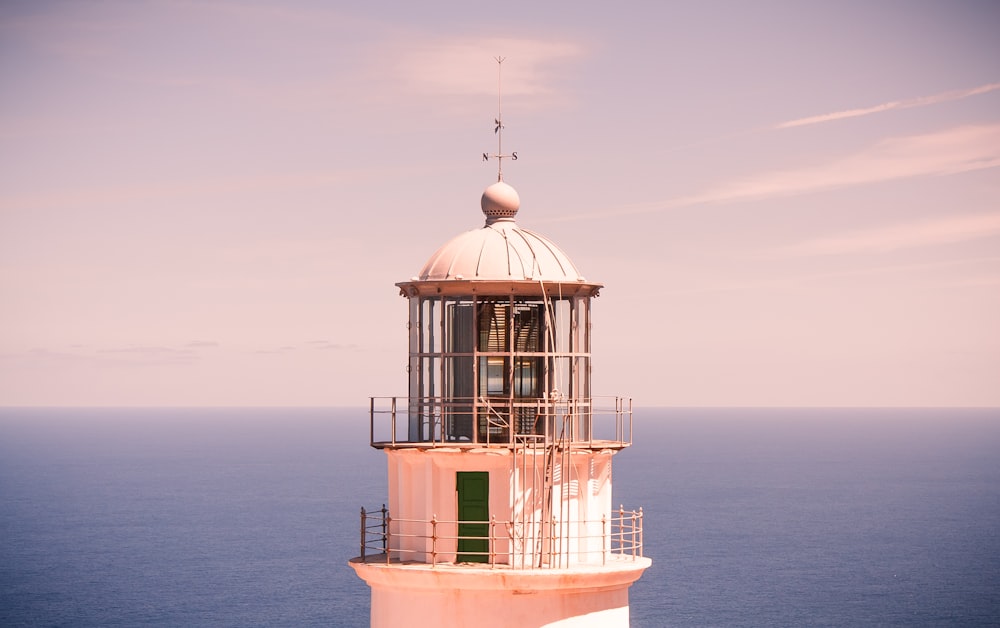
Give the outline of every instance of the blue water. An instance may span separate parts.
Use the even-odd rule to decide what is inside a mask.
[[[321,409],[0,409],[0,626],[365,626],[368,618],[368,589],[345,563],[357,553],[358,508],[381,505],[385,496],[384,457],[368,447],[365,410]],[[633,627],[846,625],[939,626],[1000,625],[1000,410],[775,410],[649,409],[636,412],[637,443],[614,459],[615,501],[645,508],[647,553],[655,562],[630,592]]]

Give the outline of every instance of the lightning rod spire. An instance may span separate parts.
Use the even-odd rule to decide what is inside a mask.
[[[517,160],[517,153],[513,152],[509,155],[503,154],[502,149],[502,134],[504,127],[502,120],[502,64],[506,57],[497,56],[495,59],[498,64],[498,105],[494,131],[497,137],[498,147],[497,153],[493,154],[483,153],[483,160],[487,161],[492,157],[497,159],[498,167],[498,182],[502,181],[502,160],[506,158]]]

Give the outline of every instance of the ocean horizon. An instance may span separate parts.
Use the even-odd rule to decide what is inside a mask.
[[[386,500],[385,455],[369,447],[366,408],[5,408],[0,414],[0,626],[366,626],[370,591],[346,563],[359,553],[359,510],[381,506]],[[630,590],[632,626],[1000,626],[1000,408],[636,408],[634,445],[614,457],[614,503],[645,510],[645,553],[654,564]]]

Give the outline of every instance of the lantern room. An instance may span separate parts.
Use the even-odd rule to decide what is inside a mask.
[[[591,301],[602,285],[585,280],[568,256],[548,238],[518,226],[515,220],[521,202],[515,189],[501,180],[486,189],[480,201],[486,224],[452,238],[432,255],[416,277],[396,285],[409,300],[408,407],[394,409],[406,422],[393,424],[392,443],[447,443],[452,445],[513,446],[519,437],[545,436],[575,443],[590,442],[594,437],[590,342]],[[555,425],[554,417],[572,417]]]

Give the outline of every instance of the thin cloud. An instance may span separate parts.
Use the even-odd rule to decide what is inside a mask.
[[[45,68],[88,77],[96,90],[132,93],[133,86],[144,92],[167,89],[170,99],[182,96],[196,99],[203,111],[237,102],[241,111],[265,110],[329,112],[334,105],[355,101],[371,80],[359,62],[335,64],[336,77],[331,79],[330,40],[335,40],[344,58],[365,59],[376,54],[375,48],[395,31],[383,18],[357,17],[357,13],[334,7],[298,7],[241,2],[203,2],[196,0],[170,0],[144,3],[69,3],[55,11],[41,10],[0,20],[0,39],[9,49],[30,58],[44,58]],[[182,33],[188,48],[195,49],[224,40],[227,55],[158,54],[147,44],[170,32]],[[29,128],[5,116],[0,122],[4,136],[38,133],[53,134],[42,119]],[[92,111],[76,111],[67,121],[52,120],[56,127],[71,126],[68,132],[98,124]],[[253,61],[267,45],[293,38],[295,45],[268,47],[268,69]],[[118,136],[128,136],[127,119],[113,121]],[[267,74],[271,67],[296,67],[295,73]],[[11,80],[20,81],[22,72],[12,72]],[[21,90],[9,89],[15,101]],[[325,121],[334,125],[332,116]]]
[[[193,349],[158,346],[149,346],[89,349],[82,345],[71,345],[68,350],[62,349],[33,348],[25,352],[14,352],[0,355],[5,360],[35,364],[75,364],[120,367],[168,366],[188,365],[196,363],[201,359]]]
[[[858,117],[894,110],[905,109],[933,105],[962,99],[991,92],[1000,89],[1000,83],[990,83],[975,88],[960,90],[954,90],[933,95],[893,101],[869,107],[852,109],[796,119],[778,124],[773,128],[782,129],[817,124],[849,118]]]
[[[962,279],[956,284],[963,286],[976,287],[1000,285],[1000,275],[996,275],[992,276],[985,276]]]
[[[199,357],[196,352],[191,349],[178,349],[170,347],[148,346],[144,347],[136,347],[101,349],[97,351],[98,356],[107,358],[109,362],[125,366],[129,366],[190,364],[198,361]]]
[[[859,231],[837,236],[809,240],[780,249],[776,253],[783,256],[806,256],[835,255],[855,253],[880,253],[912,248],[946,245],[1000,235],[1000,213],[985,213],[946,217]]]
[[[284,355],[294,351],[297,349],[293,346],[284,345],[280,347],[259,349],[252,352],[256,354],[269,355]]]
[[[326,171],[275,173],[246,173],[232,176],[159,182],[130,182],[100,186],[74,188],[49,192],[44,190],[37,193],[13,196],[0,196],[0,210],[35,210],[55,207],[116,206],[129,205],[152,199],[176,198],[193,198],[202,200],[210,196],[229,196],[239,193],[260,193],[292,189],[297,190],[317,188],[339,184],[346,181],[356,181],[384,176],[385,169],[367,168],[355,168],[336,171]]]
[[[581,57],[585,52],[582,46],[574,42],[545,39],[486,38],[482,39],[459,39],[408,46],[400,51],[405,55],[397,61],[397,71],[403,80],[419,91],[451,95],[480,95],[497,94],[497,79],[494,58],[499,55],[504,57],[502,87],[504,96],[549,97],[555,93],[554,85],[555,67],[557,63]]]
[[[564,217],[541,222],[560,222],[591,218],[650,213],[706,204],[745,202],[800,195],[846,187],[924,176],[941,176],[991,168],[1000,166],[1000,124],[963,126],[928,134],[890,138],[879,142],[868,149],[818,166],[762,173],[724,183],[698,194],[619,207],[612,210]]]
[[[334,342],[325,340],[312,340],[305,343],[315,349],[322,350],[351,351],[356,350],[360,347],[356,344],[351,343],[347,344]]]
[[[767,173],[734,182],[705,193],[680,199],[677,203],[687,205],[714,202],[751,200],[795,195],[850,186],[923,176],[945,175],[1000,166],[1000,124],[979,126],[963,126],[934,133],[881,140],[868,150],[819,166]]]
[[[1000,263],[1000,257],[978,257],[919,263],[886,265],[808,274],[751,282],[720,284],[670,290],[662,293],[671,296],[681,296],[708,293],[735,292],[759,292],[769,290],[778,290],[801,285],[809,285],[821,281],[846,278],[911,273],[958,266],[968,266]],[[991,277],[983,277],[981,281],[961,281],[958,285],[974,286],[992,284]]]

